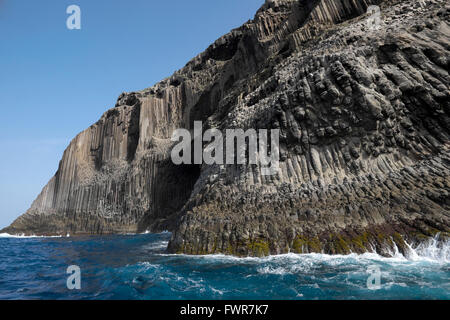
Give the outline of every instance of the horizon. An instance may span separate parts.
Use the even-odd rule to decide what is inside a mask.
[[[86,0],[57,2],[48,0],[39,3],[5,0],[0,2],[0,35],[4,48],[0,54],[0,67],[4,70],[0,88],[3,104],[4,123],[0,131],[0,146],[5,152],[0,161],[2,182],[0,192],[0,229],[9,226],[14,220],[27,211],[42,189],[56,172],[63,153],[73,138],[98,120],[104,112],[113,107],[119,95],[123,92],[138,91],[150,87],[169,76],[203,51],[218,38],[253,18],[257,10],[264,4],[264,0],[254,0],[242,2],[237,0],[216,2],[201,0],[191,3],[177,0],[166,3],[135,0],[133,5],[102,0],[91,2]],[[65,24],[69,16],[66,12],[67,7],[74,4],[81,8],[81,30],[69,30]],[[22,88],[28,88],[25,95]]]

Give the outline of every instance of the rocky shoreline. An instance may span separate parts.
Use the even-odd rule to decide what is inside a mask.
[[[108,234],[172,231],[168,250],[173,253],[202,254],[223,253],[241,256],[260,256],[272,254],[321,252],[333,254],[373,251],[386,255],[396,250],[403,252],[408,249],[405,243],[417,243],[439,234],[442,240],[450,235],[450,75],[450,7],[446,1],[314,0],[272,0],[265,3],[252,20],[222,37],[171,77],[146,90],[121,94],[115,107],[107,111],[98,122],[78,135],[65,151],[58,170],[28,211],[2,232],[13,234],[55,235]],[[174,165],[170,158],[172,132],[179,128],[192,129],[194,121],[203,121],[205,128],[280,129],[280,172],[273,176],[263,176],[259,165]],[[381,15],[375,29],[368,24],[367,7],[378,4]]]

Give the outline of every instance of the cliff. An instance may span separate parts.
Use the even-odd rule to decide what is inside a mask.
[[[265,3],[252,20],[222,37],[171,77],[146,90],[121,94],[115,107],[105,113],[99,121],[78,135],[65,151],[58,170],[28,211],[2,232],[33,234],[98,234],[169,230],[173,233],[169,248],[171,252],[194,254],[225,253],[240,255],[263,255],[290,252],[313,252],[344,253],[374,250],[384,255],[395,249],[406,250],[405,241],[421,241],[439,232],[445,238],[450,230],[450,181],[449,132],[450,128],[449,69],[450,30],[449,25],[450,7],[442,0],[423,1],[335,0],[272,0]],[[280,170],[276,176],[263,176],[258,165],[174,165],[170,157],[172,132],[179,128],[192,129],[195,120],[203,121],[205,128],[280,129]],[[373,3],[381,6],[381,18],[378,29],[368,28],[366,10]]]

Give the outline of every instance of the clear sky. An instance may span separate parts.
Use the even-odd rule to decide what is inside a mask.
[[[8,225],[16,218],[27,210],[42,188],[55,173],[64,150],[72,138],[99,119],[106,110],[113,107],[120,92],[144,89],[167,77],[209,46],[217,38],[252,18],[264,0],[84,0],[0,0],[0,159],[0,229]],[[81,30],[68,30],[66,26],[66,8],[73,3],[81,8]]]

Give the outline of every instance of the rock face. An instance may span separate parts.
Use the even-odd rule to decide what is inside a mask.
[[[384,255],[395,249],[408,250],[404,240],[421,241],[439,232],[445,238],[450,230],[450,155],[449,151],[450,117],[450,8],[445,0],[403,1],[360,0],[272,0],[265,3],[252,20],[221,38],[171,77],[144,91],[122,94],[114,108],[106,112],[98,122],[77,136],[66,150],[57,172],[35,201],[30,209],[2,232],[33,234],[98,234],[169,230],[173,232],[168,251],[192,254],[225,253],[240,255],[263,255],[290,252],[314,252],[343,253],[375,250]],[[258,165],[174,165],[170,157],[172,132],[179,128],[192,129],[195,120],[203,121],[205,128],[280,129],[281,160],[279,174],[265,177]],[[374,29],[366,13],[369,5],[380,5],[381,17]]]

